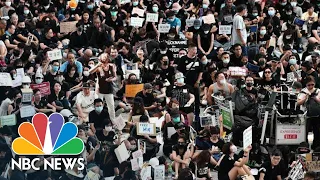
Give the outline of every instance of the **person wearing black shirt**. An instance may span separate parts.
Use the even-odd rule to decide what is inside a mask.
[[[53,30],[50,28],[46,28],[44,31],[44,35],[45,35],[40,41],[40,45],[41,49],[44,49],[49,47],[52,48],[62,47],[62,44],[57,37],[54,37]]]
[[[161,59],[161,58],[163,55],[167,55],[169,59],[170,65],[173,60],[174,62],[174,58],[173,53],[172,51],[168,49],[166,42],[165,43],[164,41],[159,43],[159,49],[155,51],[152,55],[151,60],[150,58],[150,63],[157,62],[155,63],[159,63]],[[152,52],[147,51],[150,53]]]
[[[72,33],[70,37],[70,42],[68,47],[71,49],[72,49],[79,53],[79,50],[82,49],[86,48],[88,45],[88,40],[86,34],[83,33],[83,27],[81,26],[80,25],[77,29],[77,31]]]
[[[107,125],[111,122],[110,119],[109,115],[107,111],[103,110],[104,104],[102,100],[102,99],[98,99],[100,98],[94,100],[94,104],[95,110],[91,111],[89,114],[89,120],[90,128],[92,131],[92,132],[96,134],[99,140],[101,140],[103,136],[103,131]]]
[[[105,24],[102,24],[100,18],[98,17],[96,17],[93,21],[94,26],[90,27],[87,32],[89,43],[89,45],[95,48],[101,49],[105,49],[102,47],[104,47],[111,44],[112,41],[114,41],[115,32],[114,29]]]
[[[315,43],[319,43],[320,41],[320,31],[319,33],[320,27],[320,18],[318,18],[318,21],[313,23],[311,27],[311,36],[308,40],[310,41],[308,42],[313,44]]]
[[[5,33],[1,38],[1,39],[5,44],[8,50],[8,51],[12,49],[15,49],[19,46],[15,45],[19,42],[15,40],[14,41],[14,36],[16,28],[15,25],[11,24],[11,26],[10,24],[5,32]]]
[[[228,69],[229,67],[234,65],[233,62],[230,61],[230,56],[228,52],[224,52],[223,54],[222,52],[221,59],[222,60],[217,63],[217,69],[220,71],[224,69]]]
[[[48,115],[49,115],[54,112],[56,112],[56,108],[47,102],[46,99],[42,98],[41,97],[41,93],[39,89],[35,89],[33,90],[34,96],[34,100],[33,104],[35,108],[36,112],[40,112],[45,113]]]
[[[263,75],[263,77],[260,82],[257,83],[263,87],[269,87],[273,89],[277,84],[276,79],[275,81],[272,77],[272,72],[270,68],[266,68],[263,72],[264,72]]]
[[[261,168],[259,170],[259,179],[270,180],[278,180],[282,179],[281,176],[281,171],[282,171],[280,167],[279,163],[281,159],[281,152],[277,149],[275,149],[271,154],[270,161],[268,161],[262,164]]]
[[[152,86],[150,83],[145,83],[144,86],[143,90],[137,93],[135,97],[141,97],[143,100],[144,106],[145,104],[145,109],[149,111],[150,116],[155,115],[153,114],[158,113],[158,106],[156,102],[156,99],[154,98]]]
[[[242,52],[242,48],[240,44],[235,44],[232,48],[234,52],[231,56],[230,54],[230,59],[234,66],[243,66],[242,62],[243,56]]]
[[[195,114],[196,118],[198,118],[200,111],[200,94],[199,90],[200,80],[201,80],[204,69],[204,67],[199,58],[196,56],[197,52],[197,46],[194,44],[190,44],[188,47],[188,52],[186,56],[181,57],[181,58],[178,65],[177,70],[182,73],[186,76],[186,84],[192,87],[193,87],[194,94],[195,100]]]

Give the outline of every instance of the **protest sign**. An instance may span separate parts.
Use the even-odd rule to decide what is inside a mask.
[[[125,96],[128,97],[135,97],[137,93],[143,90],[143,88],[144,84],[133,84],[129,85],[126,85],[125,88]]]
[[[160,118],[160,119],[157,117],[150,117],[149,120],[150,123],[153,123],[157,125],[155,126],[161,129],[162,124],[164,120],[164,118]]]
[[[154,180],[164,180],[165,178],[165,165],[159,165],[155,167],[154,168]]]
[[[137,27],[142,27],[143,26],[144,18],[135,17],[131,17],[130,20],[130,26]]]
[[[69,22],[60,22],[60,33],[68,33],[73,32],[77,30],[76,23],[77,25],[78,21],[71,21]]]
[[[246,76],[247,74],[247,72],[245,68],[239,67],[229,67],[230,75],[233,76],[241,76],[239,77],[243,76]]]
[[[13,86],[13,84],[11,76],[9,73],[5,73],[1,72],[0,75],[0,86],[11,86],[9,87]]]
[[[243,130],[243,148],[245,149],[251,145],[252,143],[252,126],[248,127],[244,132]]]
[[[132,169],[133,171],[137,171],[138,170],[142,167],[143,163],[143,157],[138,157],[140,158],[134,158],[130,160]]]
[[[138,139],[138,150],[140,150],[144,155],[146,152],[146,142],[140,139]]]
[[[158,13],[147,13],[146,20],[146,22],[158,22],[158,15],[159,17]]]
[[[125,121],[122,116],[121,113],[119,116],[115,118],[115,119],[112,123],[115,125],[116,129],[120,130],[121,131],[126,125]]]
[[[34,115],[36,113],[34,107],[30,105],[26,106],[24,106],[20,107],[20,114],[21,118],[30,117]]]
[[[139,148],[138,150],[132,153],[132,157],[135,158],[143,157],[143,153]]]
[[[170,24],[158,24],[158,29],[159,33],[168,33],[171,27]]]
[[[23,103],[27,103],[32,101],[33,93],[32,89],[28,88],[23,88],[22,90],[21,88],[22,96],[22,101]]]
[[[232,117],[232,115],[229,109],[224,107],[218,107],[222,110],[221,111],[223,122],[223,126],[228,129],[231,130],[233,125],[232,119],[231,115]]]
[[[128,152],[124,143],[120,143],[122,144],[118,146],[114,151],[119,162],[119,163],[123,163],[122,162],[127,160],[130,156]]]
[[[301,161],[299,159],[294,166],[292,168],[289,173],[288,178],[294,180],[299,179],[303,179],[304,173],[303,165]]]
[[[147,166],[147,167],[142,168],[140,175],[142,180],[148,180],[152,178],[151,175],[151,166]]]
[[[315,171],[319,172],[320,170],[320,161],[306,161],[306,167],[308,171]]]
[[[194,21],[196,20],[192,19],[187,19],[186,21],[186,25],[187,27],[191,27],[194,26]]]
[[[138,123],[137,128],[137,135],[154,135],[155,137],[156,133],[156,125],[152,123]]]
[[[200,121],[201,127],[210,126],[216,126],[215,124],[216,120],[215,122],[215,116],[213,115],[210,115],[206,116],[202,116],[200,117]]]
[[[131,0],[120,0],[120,4],[126,4],[131,2]]]
[[[203,22],[205,23],[203,24],[210,24],[215,23],[215,18],[213,14],[208,14],[210,15],[204,16],[202,18]]]
[[[16,115],[14,114],[10,114],[12,115],[2,116],[0,118],[0,127],[2,127],[6,125],[8,126],[12,126],[16,125],[17,121],[16,123]]]
[[[178,40],[170,41],[172,40],[167,40],[166,42],[168,49],[172,51],[174,56],[174,58],[179,58],[179,50],[182,49],[186,49],[187,51],[188,47],[187,40]]]
[[[232,25],[220,25],[219,28],[219,34],[227,34],[228,35],[232,33]]]
[[[132,10],[132,14],[131,12],[132,16],[134,14],[136,14],[141,17],[144,17],[144,11],[145,13],[144,9],[137,8],[133,8]]]
[[[56,50],[49,51],[47,52],[48,58],[51,60],[49,61],[57,60],[61,60],[62,58],[62,54],[60,49],[54,49]]]
[[[44,83],[36,84],[32,84],[30,85],[31,89],[39,89],[41,93],[42,96],[50,95],[51,94],[50,87],[50,82],[42,82]]]

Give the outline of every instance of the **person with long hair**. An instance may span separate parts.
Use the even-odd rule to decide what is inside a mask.
[[[134,100],[133,104],[132,109],[129,113],[128,120],[128,125],[131,126],[135,124],[135,122],[133,122],[132,117],[134,116],[138,116],[145,115],[149,116],[148,112],[145,108],[144,106],[143,99],[140,97],[136,97]]]
[[[196,178],[198,179],[198,178],[206,180],[207,179],[211,179],[212,177],[210,171],[209,164],[216,164],[216,162],[211,155],[210,151],[208,150],[204,150],[194,159],[193,160],[191,164],[190,162],[190,166],[194,174],[196,174]]]

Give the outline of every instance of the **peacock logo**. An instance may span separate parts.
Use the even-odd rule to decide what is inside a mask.
[[[32,119],[32,123],[26,122],[22,123],[18,128],[18,132],[20,136],[13,141],[12,146],[14,153],[21,155],[77,155],[81,153],[84,149],[84,145],[82,140],[76,137],[78,133],[78,128],[74,123],[70,122],[64,123],[64,119],[62,115],[58,113],[54,113],[49,116],[49,119],[44,113],[36,113]]]

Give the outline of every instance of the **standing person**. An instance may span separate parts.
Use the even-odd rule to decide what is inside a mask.
[[[200,60],[197,56],[197,46],[194,44],[190,44],[188,48],[188,52],[186,56],[181,57],[181,58],[178,65],[177,70],[184,74],[186,78],[186,82],[185,83],[190,86],[193,87],[194,91],[195,101],[195,115],[197,119],[199,117],[200,109],[200,100],[199,85],[202,78],[203,70],[204,72],[204,67]]]
[[[88,72],[92,73],[97,72],[98,76],[98,83],[99,89],[98,87],[99,95],[98,93],[99,98],[104,99],[106,103],[108,108],[108,112],[112,121],[115,119],[114,97],[113,92],[113,82],[117,80],[116,69],[116,68],[115,64],[111,63],[108,54],[104,53],[99,58],[99,65],[95,67]]]
[[[238,43],[242,45],[242,48],[244,56],[248,55],[247,54],[247,35],[246,26],[243,19],[243,16],[247,16],[247,10],[246,6],[242,4],[237,7],[237,12],[234,17],[233,21],[232,36],[232,45],[236,44]]]

